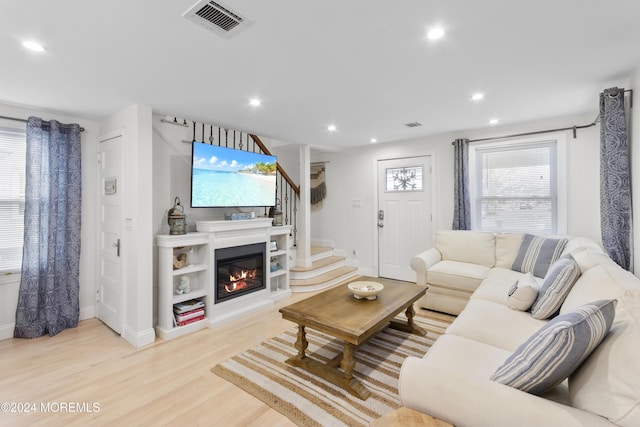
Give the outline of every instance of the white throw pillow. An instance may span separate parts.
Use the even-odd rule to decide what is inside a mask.
[[[528,310],[537,298],[539,287],[534,277],[530,273],[520,279],[510,288],[507,300],[507,305],[510,309],[522,311]]]

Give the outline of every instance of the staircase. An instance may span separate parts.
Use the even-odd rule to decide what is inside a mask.
[[[333,255],[333,248],[328,247],[312,246],[311,251],[312,267],[294,267],[290,269],[290,289],[294,292],[309,292],[324,289],[357,276],[357,267],[346,266],[344,257]]]

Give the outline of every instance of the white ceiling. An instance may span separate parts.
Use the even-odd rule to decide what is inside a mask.
[[[0,2],[0,102],[30,106],[98,121],[135,103],[151,106],[155,112],[246,131],[287,142],[337,148],[369,144],[372,137],[382,142],[485,127],[490,118],[499,118],[501,125],[568,115],[597,112],[598,93],[609,86],[624,85],[640,61],[640,2],[636,0],[548,0],[526,1],[504,0],[334,0],[312,1],[286,0],[225,0],[219,1],[255,23],[228,41],[181,17],[197,0],[28,0]],[[40,54],[25,50],[20,43],[25,39],[40,41],[47,50]],[[426,40],[426,31],[437,24],[447,31],[440,41]],[[487,95],[482,102],[470,102],[471,95],[479,90]],[[253,96],[263,100],[258,109],[247,104]],[[403,124],[419,121],[423,126],[410,129]],[[330,134],[325,128],[334,123],[339,131]]]

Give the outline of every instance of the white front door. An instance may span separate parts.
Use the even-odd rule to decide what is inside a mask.
[[[99,165],[99,193],[100,197],[99,214],[98,261],[98,289],[96,309],[98,318],[117,333],[122,334],[124,301],[122,257],[122,211],[123,193],[122,176],[123,160],[122,135],[102,137],[99,144],[98,161]]]
[[[379,276],[399,280],[416,282],[416,274],[410,267],[410,258],[432,245],[432,194],[431,155],[378,161],[378,218],[379,242],[378,246]]]

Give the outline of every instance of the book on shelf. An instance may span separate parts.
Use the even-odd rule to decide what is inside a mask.
[[[177,321],[177,326],[184,326],[188,324],[196,322],[202,320],[206,319],[205,318],[204,314],[201,315],[187,320],[181,321]]]
[[[174,314],[176,315],[180,315],[182,316],[196,312],[198,312],[204,310],[204,307],[200,307],[192,310],[184,311],[176,311],[178,310],[174,309]]]
[[[175,314],[176,321],[181,322],[181,321],[185,321],[196,317],[204,316],[206,310],[202,309],[197,309],[191,311],[180,314]]]
[[[192,311],[196,309],[202,308],[206,307],[204,301],[195,299],[194,300],[190,300],[179,303],[173,304],[174,312],[177,313],[184,313],[188,311]]]

